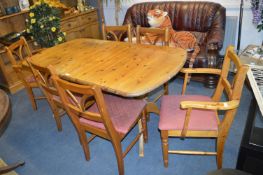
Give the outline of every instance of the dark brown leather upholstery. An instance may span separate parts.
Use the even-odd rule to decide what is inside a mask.
[[[195,35],[198,40],[201,50],[197,57],[193,67],[217,67],[221,65],[216,64],[220,61],[214,58],[218,58],[219,51],[222,47],[224,38],[225,22],[226,15],[224,7],[217,3],[209,2],[196,2],[190,1],[186,2],[182,1],[171,1],[167,2],[146,2],[135,4],[128,9],[123,24],[131,23],[133,27],[140,25],[143,27],[150,27],[147,20],[147,13],[149,10],[157,8],[168,12],[168,14],[171,19],[174,30],[179,31],[187,31],[191,32]],[[186,68],[188,65],[188,61],[185,65]]]

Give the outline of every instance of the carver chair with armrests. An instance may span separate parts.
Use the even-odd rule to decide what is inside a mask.
[[[106,26],[103,22],[102,25],[102,31],[103,39],[105,40],[122,41],[124,40],[127,35],[128,42],[132,42],[132,39],[131,28],[130,24],[125,25],[121,26]]]
[[[47,68],[42,67],[34,63],[33,62],[30,57],[27,60],[29,64],[32,69],[32,71],[34,74],[38,83],[42,90],[42,91],[46,97],[51,109],[52,110],[54,119],[55,119],[58,131],[61,131],[62,129],[61,117],[65,114],[65,111],[61,100],[52,80],[51,79],[51,75],[54,74],[55,74],[55,72],[51,73],[49,69]]]
[[[54,74],[52,77],[56,86],[65,108],[75,127],[79,136],[80,142],[83,148],[86,160],[90,160],[90,156],[88,144],[94,137],[99,136],[110,141],[111,141],[117,158],[119,174],[124,175],[124,163],[123,159],[133,146],[139,140],[140,155],[143,156],[143,142],[147,142],[147,125],[145,117],[145,108],[146,102],[143,100],[122,98],[117,96],[102,93],[101,89],[97,86],[80,85],[63,80]],[[136,124],[137,122],[139,127],[139,132],[123,153],[121,143],[121,142],[129,132]],[[92,134],[91,138],[87,138],[86,131]],[[76,100],[76,95],[78,95],[79,100]]]
[[[7,55],[11,63],[13,68],[18,76],[22,82],[27,92],[31,102],[33,109],[35,110],[37,109],[36,100],[40,99],[44,99],[46,97],[40,96],[41,97],[36,97],[33,92],[33,88],[37,88],[39,87],[34,76],[32,71],[29,66],[25,66],[21,65],[27,60],[25,59],[32,56],[32,54],[28,45],[24,37],[21,37],[20,39],[9,46],[5,48],[7,52]]]
[[[226,52],[222,69],[196,68],[197,69],[185,68],[181,70],[185,75],[184,84],[183,86],[182,95],[173,95],[163,96],[161,103],[159,127],[161,134],[164,165],[166,168],[168,165],[168,154],[173,153],[178,154],[213,155],[217,155],[217,166],[219,170],[222,166],[224,146],[229,130],[233,121],[239,105],[246,73],[248,70],[248,66],[242,65],[232,46],[229,46]],[[184,95],[186,88],[189,73],[204,73],[215,74],[220,76],[217,87],[212,97],[199,95]],[[168,137],[176,137],[183,138],[187,137],[216,138],[216,152],[194,151],[169,150],[168,145]],[[236,67],[237,71],[231,83],[228,80],[228,75],[231,60]],[[221,120],[218,116],[218,111],[224,111],[224,115]],[[224,91],[228,100],[221,101],[221,100]]]

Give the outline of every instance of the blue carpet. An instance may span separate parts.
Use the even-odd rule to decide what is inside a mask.
[[[12,107],[13,115],[9,127],[0,139],[0,157],[8,163],[14,162],[18,160],[24,160],[26,163],[24,167],[21,167],[16,170],[20,175],[114,175],[118,174],[116,159],[111,143],[103,139],[97,137],[90,143],[91,161],[86,161],[75,130],[67,115],[62,118],[63,132],[58,132],[50,109],[46,101],[38,101],[38,111],[33,111],[24,89],[14,95],[10,96],[12,103]],[[214,156],[169,155],[169,164],[168,168],[164,168],[163,164],[161,146],[160,133],[158,130],[158,121],[159,119],[157,115],[152,114],[148,123],[149,141],[145,146],[145,156],[142,158],[138,156],[138,145],[135,145],[125,158],[125,175],[144,175],[148,174],[155,175],[164,175],[168,174],[185,175],[205,175],[208,171],[216,169],[216,160]],[[246,87],[244,87],[241,103],[225,144],[225,148],[223,166],[225,168],[235,168],[240,143],[247,116],[251,95]],[[204,149],[213,151],[215,147],[215,139],[187,139],[183,140],[177,139],[169,139],[169,145],[171,148]],[[191,82],[187,90],[187,94],[200,94],[211,95],[214,90],[204,88],[202,83]],[[179,94],[182,86],[182,79],[175,79],[169,85],[170,94]],[[128,136],[123,143],[125,147],[137,132],[137,126]],[[152,96],[156,95],[153,92]]]

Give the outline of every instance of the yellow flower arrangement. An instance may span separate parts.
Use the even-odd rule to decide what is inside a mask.
[[[32,24],[36,23],[36,19],[34,18],[31,19],[31,24]]]
[[[28,16],[28,20],[26,21],[27,25],[27,31],[41,47],[51,47],[58,44],[65,42],[65,36],[60,29],[60,19],[61,21],[59,14],[60,11],[56,8],[49,4],[47,0],[38,0],[34,5],[30,7],[30,10]]]
[[[55,26],[54,28],[53,26],[51,29],[52,32],[55,32],[56,30]]]
[[[35,15],[35,14],[31,12],[29,15],[30,17],[34,17]]]
[[[58,37],[58,41],[60,42],[64,39],[62,37]]]

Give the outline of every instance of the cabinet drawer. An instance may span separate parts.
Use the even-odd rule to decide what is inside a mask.
[[[73,39],[87,37],[87,34],[85,34],[85,30],[87,29],[84,29],[88,26],[82,26],[80,27],[79,27],[72,29],[68,31],[66,31],[66,40],[68,41]]]
[[[81,25],[89,23],[93,23],[98,21],[98,18],[97,13],[94,12],[94,13],[84,15],[80,16],[79,17],[79,21],[81,24]]]
[[[66,31],[67,35],[66,34],[66,39],[67,41],[78,38],[97,38],[98,40],[99,36],[98,23],[93,23],[95,24],[90,24],[84,25],[80,27],[72,29],[73,30]]]
[[[63,21],[61,23],[61,29],[62,31],[66,31],[79,26],[80,24],[79,23],[78,18],[74,18],[70,19],[67,19],[69,20]]]

